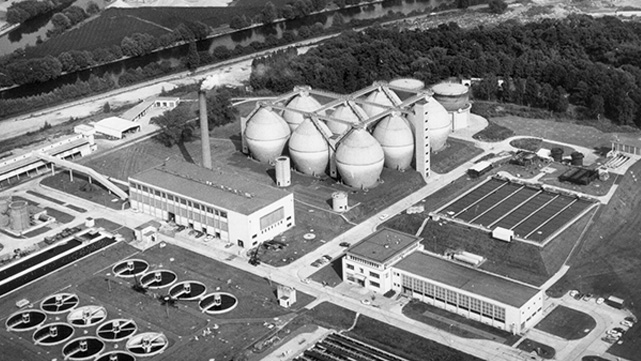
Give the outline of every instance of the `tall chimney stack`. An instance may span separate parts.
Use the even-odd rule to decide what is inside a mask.
[[[207,113],[206,99],[205,95],[207,90],[201,89],[199,92],[199,112],[201,133],[202,153],[203,163],[203,167],[210,169],[212,168],[212,164],[211,155],[209,133]]]

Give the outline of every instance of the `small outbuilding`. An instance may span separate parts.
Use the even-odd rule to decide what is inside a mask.
[[[511,242],[514,236],[514,231],[512,230],[501,227],[496,227],[492,232],[492,238],[500,240],[506,242]]]
[[[122,118],[116,117],[109,117],[95,123],[94,127],[97,133],[103,134],[113,138],[121,139],[125,137],[129,133],[136,132],[140,131],[141,128],[140,124]]]
[[[470,168],[469,168],[467,172],[470,177],[473,178],[477,178],[490,171],[493,167],[492,163],[488,161],[482,161],[475,164]]]
[[[606,303],[611,306],[616,308],[621,309],[624,307],[624,300],[618,297],[612,295],[607,298]]]

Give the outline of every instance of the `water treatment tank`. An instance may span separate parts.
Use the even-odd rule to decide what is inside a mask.
[[[563,148],[555,147],[556,148],[552,148],[550,152],[551,156],[555,162],[561,162],[563,158],[563,154],[564,152]]]
[[[463,84],[445,82],[431,86],[434,93],[434,98],[445,107],[446,111],[458,111],[459,109],[463,109],[469,104],[469,88]]]
[[[340,191],[332,193],[332,202],[333,210],[336,212],[343,212],[347,211],[348,207],[348,197],[347,193]]]
[[[29,228],[30,220],[28,208],[28,202],[24,201],[15,201],[10,203],[9,208],[10,226],[12,230],[17,231],[22,231]]]
[[[419,91],[425,88],[425,83],[421,80],[410,78],[399,78],[401,79],[396,79],[389,82],[389,86],[397,87],[406,89],[414,91]]]
[[[584,157],[583,153],[576,151],[575,151],[571,153],[571,164],[574,166],[583,166],[583,161]]]
[[[291,174],[290,161],[289,157],[285,156],[281,156],[276,159],[275,171],[276,175],[276,183],[278,187],[286,187],[291,185]]]
[[[379,142],[385,155],[385,160],[384,164],[387,168],[403,170],[410,167],[414,152],[414,138],[411,127],[407,120],[397,112],[395,112],[380,121],[377,125],[373,133],[374,138]]]
[[[365,100],[369,103],[373,103],[378,104],[385,106],[392,107],[396,106],[401,103],[400,98],[390,89],[386,92],[380,87],[369,94]],[[379,107],[369,104],[363,104],[362,109],[371,117],[372,117],[386,110],[385,108]]]
[[[273,163],[277,157],[281,155],[287,141],[290,135],[290,128],[282,117],[276,113],[269,107],[261,107],[247,122],[244,135],[250,152],[253,157],[263,163]]]
[[[295,130],[289,140],[289,151],[296,169],[304,174],[314,176],[324,174],[326,170],[329,160],[329,147],[321,132],[310,119],[305,119]],[[316,123],[322,128],[326,135],[332,133],[323,122]]]
[[[451,118],[444,107],[432,97],[427,97],[424,107],[425,113],[425,120],[428,124],[428,134],[430,138],[431,149],[434,151],[438,151],[444,148],[447,138],[451,131]]]
[[[295,96],[285,105],[289,108],[295,109],[307,112],[312,112],[320,108],[321,104],[316,99],[309,95],[308,87],[301,87],[298,95]],[[304,121],[304,114],[289,110],[285,110],[282,115],[284,119],[288,124],[292,132]],[[320,114],[324,114],[323,110]]]
[[[360,106],[353,104],[354,110],[346,104],[342,104],[336,108],[331,117],[350,123],[357,124],[361,122],[361,118],[355,113],[359,113],[363,118],[369,118],[365,112]],[[341,134],[350,129],[350,125],[344,123],[333,121],[327,121],[327,125],[331,132],[336,135]]]
[[[384,153],[380,144],[363,128],[353,130],[339,143],[336,155],[336,162],[338,171],[341,176],[344,183],[352,187],[359,188],[369,188],[376,185],[382,171],[384,163]]]

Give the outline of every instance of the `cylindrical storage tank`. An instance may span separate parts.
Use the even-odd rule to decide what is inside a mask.
[[[384,165],[388,168],[402,170],[406,169],[410,167],[414,152],[414,139],[412,130],[407,120],[395,112],[378,123],[373,133],[374,138],[379,142],[385,155]]]
[[[333,210],[336,212],[343,212],[347,211],[348,207],[348,197],[347,193],[343,192],[334,192],[332,195],[332,202]]]
[[[331,117],[348,122],[354,124],[359,124],[361,120],[360,118],[351,107],[346,104],[341,104],[343,105],[338,106],[332,114]],[[348,130],[351,126],[347,124],[339,122],[327,120],[327,125],[328,127],[334,135],[342,134]],[[366,116],[366,114],[362,108],[358,105],[354,105],[357,113],[358,111],[361,115]]]
[[[326,170],[329,160],[329,147],[321,132],[310,119],[305,119],[295,130],[289,140],[289,152],[296,169],[304,174],[315,176],[324,174]],[[324,128],[326,134],[331,133],[324,122],[317,122],[319,126]]]
[[[341,176],[344,183],[352,187],[359,188],[368,188],[376,185],[382,171],[384,163],[384,153],[380,144],[366,130],[362,129],[355,129],[340,142],[336,154],[336,163],[338,171]]]
[[[399,78],[401,79],[396,79],[389,82],[389,86],[391,86],[406,89],[413,91],[419,91],[425,88],[425,83],[421,80],[410,78]]]
[[[462,84],[445,82],[447,83],[440,83],[432,86],[433,96],[440,103],[444,106],[447,111],[457,111],[466,107],[469,102],[469,88]]]
[[[289,127],[283,118],[272,110],[270,107],[261,107],[247,122],[244,135],[250,152],[253,157],[263,163],[273,163],[277,157],[281,155],[284,148],[290,135],[290,131]]]
[[[401,103],[400,98],[390,89],[386,92],[380,87],[371,93],[370,93],[365,100],[365,102],[378,104],[389,107],[393,107]],[[370,104],[363,104],[362,108],[368,116],[372,117],[376,115],[381,113],[387,109]]]
[[[581,152],[576,151],[572,153],[571,154],[571,164],[575,166],[583,166],[583,162],[584,156]]]
[[[87,217],[85,221],[85,227],[90,228],[95,226],[95,219],[91,217]]]
[[[307,112],[312,112],[320,108],[321,104],[316,99],[309,95],[309,92],[305,90],[301,90],[298,95],[294,96],[286,105],[288,108],[295,109]],[[297,127],[304,121],[304,114],[289,110],[285,110],[283,113],[283,118],[287,123],[290,128],[291,132],[294,132]],[[324,114],[323,110],[320,114]]]
[[[562,148],[558,148],[552,148],[551,151],[551,156],[555,162],[561,162],[563,157],[564,150]]]
[[[428,97],[424,106],[425,112],[425,120],[428,124],[428,135],[430,139],[430,143],[432,151],[439,151],[444,148],[448,137],[451,131],[451,118],[444,107],[432,97]]]
[[[276,159],[275,171],[276,175],[276,183],[278,187],[286,187],[291,185],[291,175],[290,160],[288,156],[282,156],[277,158]]]
[[[10,203],[9,208],[10,225],[11,229],[17,231],[21,231],[29,228],[30,220],[28,208],[28,203],[25,201],[15,201]]]
[[[10,204],[12,199],[11,196],[0,196],[0,214],[5,214],[8,212],[9,208],[9,204]]]

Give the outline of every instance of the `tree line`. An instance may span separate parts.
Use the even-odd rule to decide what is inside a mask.
[[[11,24],[18,24],[35,17],[52,11],[58,8],[64,7],[74,2],[76,0],[45,0],[41,1],[35,0],[22,0],[24,1],[14,2],[7,8],[6,17],[6,21]]]
[[[462,29],[455,23],[443,24],[436,29],[404,31],[398,29],[375,27],[359,33],[347,32],[299,56],[281,52],[268,57],[254,60],[250,84],[255,89],[267,89],[277,92],[286,92],[296,85],[307,84],[320,89],[349,93],[369,85],[376,80],[390,80],[397,77],[413,77],[430,84],[452,77],[475,77],[484,79],[473,87],[473,94],[481,99],[506,101],[563,112],[571,104],[578,106],[585,116],[597,118],[603,116],[621,125],[641,125],[641,46],[641,23],[625,22],[612,17],[593,18],[585,15],[571,15],[564,19],[550,20],[522,24],[516,21],[510,21],[491,27],[482,26],[471,29]]]

